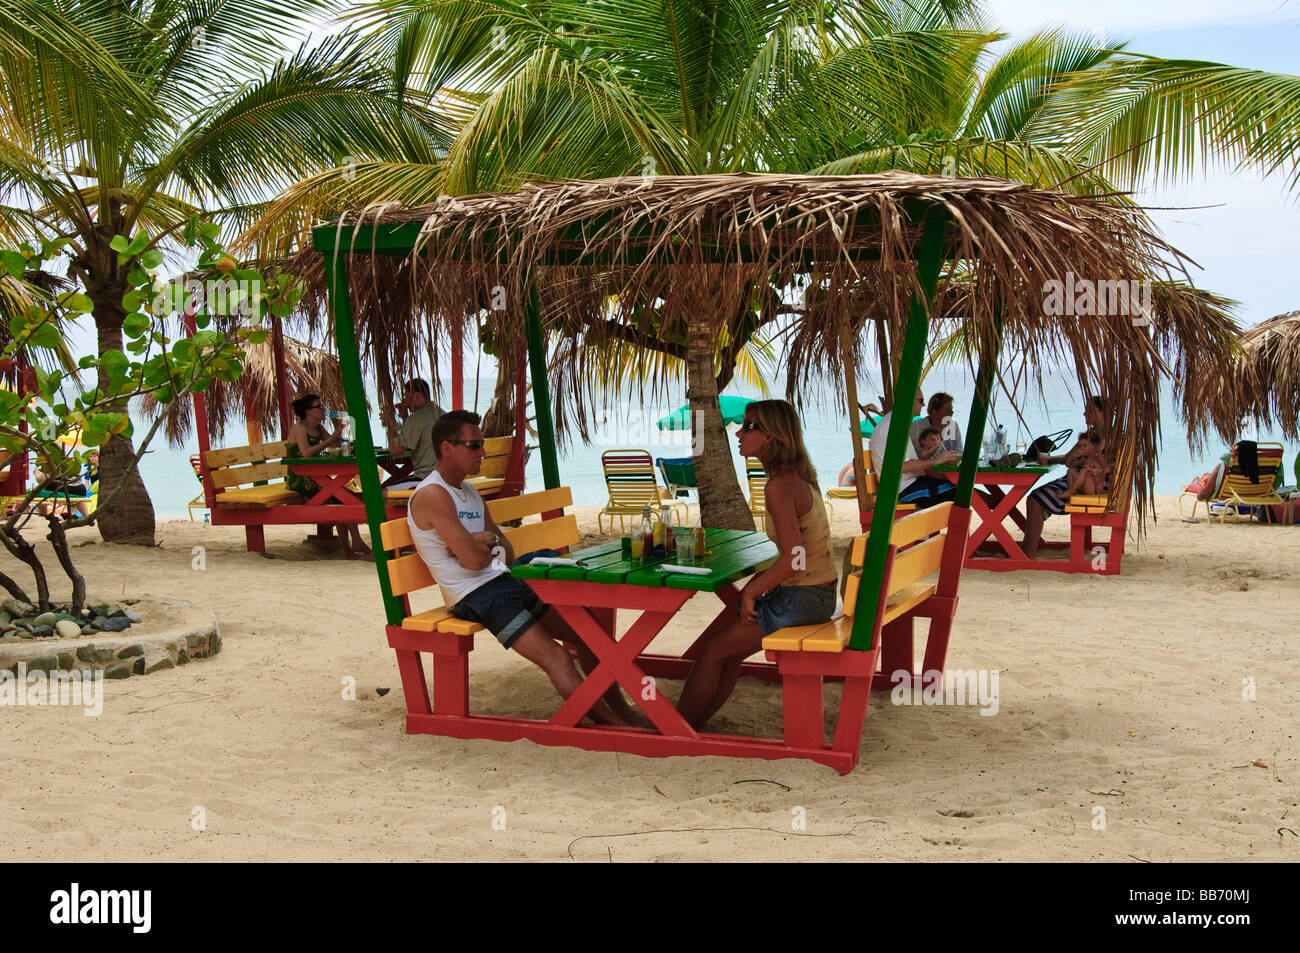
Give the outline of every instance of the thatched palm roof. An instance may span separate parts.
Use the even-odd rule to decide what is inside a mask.
[[[1183,321],[1152,332],[1128,314],[1045,315],[1047,283],[1075,277],[1108,282],[1172,281],[1181,269],[1180,256],[1154,233],[1141,210],[1111,197],[1069,195],[1002,180],[941,178],[894,172],[867,176],[736,175],[630,178],[535,185],[514,193],[448,197],[420,208],[372,207],[346,217],[341,225],[380,226],[357,228],[346,263],[361,347],[379,340],[397,363],[480,313],[490,313],[498,343],[523,342],[527,289],[536,287],[544,325],[567,338],[715,336],[748,313],[761,290],[788,286],[797,275],[813,275],[816,306],[799,319],[806,353],[821,355],[831,365],[845,320],[860,328],[863,287],[894,326],[901,326],[917,280],[916,257],[925,210],[938,207],[948,212],[945,281],[960,274],[972,290],[962,315],[976,340],[989,347],[1000,331],[1008,347],[1032,355],[1058,354],[1068,359],[1086,392],[1102,395],[1114,409],[1115,431],[1126,445],[1120,483],[1132,486],[1140,510],[1152,486],[1158,438],[1158,374],[1167,369],[1159,354],[1162,335],[1176,338],[1181,358],[1203,367],[1212,364],[1205,337]],[[557,407],[557,433],[564,435],[567,411],[581,428],[593,396],[585,349],[572,349],[570,361],[554,369],[553,393],[573,401]],[[302,255],[294,268],[307,279],[306,304],[322,318],[326,301],[321,256]],[[406,231],[418,233],[413,254],[371,254],[376,238]]]
[[[263,343],[247,346],[243,373],[235,383],[216,380],[205,393],[209,439],[217,446],[233,421],[246,419],[245,393],[251,398],[254,421],[260,425],[268,440],[280,435],[272,341],[269,336]],[[346,405],[337,356],[287,335],[284,339],[287,381],[290,399],[310,393],[319,394],[326,406],[341,409]],[[192,400],[186,399],[172,402],[164,428],[171,446],[178,448],[186,446],[193,428]],[[159,411],[159,404],[148,394],[140,403],[147,418],[154,419]]]
[[[1207,424],[1211,423],[1228,442],[1236,441],[1241,422],[1250,416],[1268,428],[1275,420],[1288,440],[1300,438],[1300,310],[1276,316],[1242,332],[1237,340],[1233,359],[1221,376],[1190,379],[1186,394],[1187,407]]]

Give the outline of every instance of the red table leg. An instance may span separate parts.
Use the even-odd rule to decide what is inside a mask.
[[[614,641],[585,606],[553,605],[595,655],[600,663],[552,717],[551,724],[573,727],[587,713],[616,680],[665,736],[696,737],[696,733],[655,687],[634,660],[674,616],[675,611],[644,611],[619,642]]]
[[[336,500],[341,503],[362,505],[362,500],[346,488],[346,484],[355,477],[355,473],[345,473],[326,477],[313,477],[320,487],[320,491],[307,501],[307,505],[326,505],[332,500]]]
[[[989,536],[993,535],[1011,560],[1029,561],[1016,539],[1003,527],[1003,521],[1013,512],[1016,523],[1024,527],[1024,518],[1015,507],[1028,493],[1033,484],[1037,479],[1037,475],[1033,475],[1033,482],[1024,482],[1018,479],[1010,483],[1008,490],[1004,495],[999,486],[995,497],[998,501],[995,509],[991,509],[981,493],[971,493],[971,510],[979,515],[981,522],[968,539],[966,547],[966,558],[970,559]],[[941,471],[955,484],[958,478],[957,472]]]

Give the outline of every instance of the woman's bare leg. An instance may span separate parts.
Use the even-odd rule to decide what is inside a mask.
[[[761,648],[762,634],[757,623],[746,622],[738,617],[714,633],[702,644],[684,684],[677,706],[679,712],[688,723],[697,728],[721,708],[734,689],[739,672],[740,662]]]
[[[1026,522],[1023,548],[1026,556],[1036,559],[1046,516],[1045,510],[1037,500],[1030,499],[1026,506]]]

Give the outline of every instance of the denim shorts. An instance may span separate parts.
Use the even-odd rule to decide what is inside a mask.
[[[837,583],[833,581],[823,585],[803,586],[778,586],[755,599],[755,608],[760,631],[766,636],[781,628],[829,621],[835,611],[837,599]]]
[[[545,615],[549,608],[528,585],[506,573],[495,577],[467,594],[451,608],[451,613],[458,618],[480,623],[493,633],[503,647],[509,648],[516,639]]]

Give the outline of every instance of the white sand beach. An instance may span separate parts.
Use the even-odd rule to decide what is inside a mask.
[[[1141,543],[1130,539],[1121,577],[966,571],[948,659],[949,668],[999,670],[999,709],[894,706],[884,691],[872,695],[858,768],[847,777],[808,762],[699,758],[664,759],[404,734],[404,701],[393,653],[385,642],[379,592],[372,565],[322,556],[303,541],[303,527],[267,530],[269,558],[245,552],[242,531],[185,522],[160,524],[156,550],[104,545],[90,529],[75,552],[93,594],[187,600],[217,612],[225,645],[220,655],[147,676],[107,682],[103,714],[95,719],[69,707],[2,707],[0,853],[6,860],[120,861],[401,860],[939,860],[1284,861],[1300,851],[1297,790],[1300,668],[1293,645],[1300,564],[1300,530],[1282,525],[1181,523],[1172,497],[1158,499],[1159,521]],[[483,632],[471,657],[474,709],[546,716],[556,701],[543,675]],[[744,681],[714,725],[779,734],[781,713],[777,686]],[[693,598],[656,646],[684,647],[716,609],[715,599]],[[840,504],[834,528],[842,548],[857,528],[848,505]],[[578,508],[585,533],[595,531],[595,507]],[[1066,521],[1049,520],[1047,538],[1066,538]],[[206,569],[192,569],[194,546],[205,547]],[[356,678],[357,700],[342,698],[347,676]],[[801,807],[807,829],[791,829]]]

